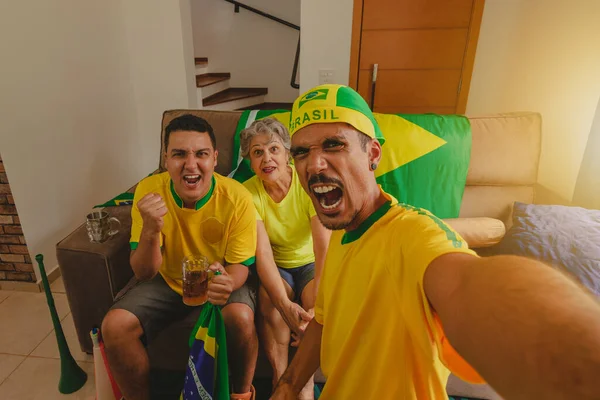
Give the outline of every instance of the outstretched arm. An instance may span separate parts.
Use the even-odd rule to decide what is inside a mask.
[[[322,333],[323,326],[313,319],[309,324],[298,350],[291,363],[279,381],[275,389],[271,399],[278,400],[297,399],[298,395],[311,376],[315,373],[320,364],[320,353]]]
[[[439,316],[450,343],[501,395],[509,399],[600,399],[600,305],[590,294],[559,272],[539,262],[515,256],[502,256],[483,258],[454,253],[440,256],[429,265],[424,275],[424,289],[428,299]]]

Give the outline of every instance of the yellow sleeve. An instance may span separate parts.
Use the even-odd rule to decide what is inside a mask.
[[[325,277],[323,273],[321,279],[317,292],[317,297],[313,311],[314,311],[314,318],[319,324],[323,325],[323,309],[324,297],[323,290]]]
[[[255,262],[256,244],[257,244],[256,217],[257,213],[252,201],[252,197],[249,193],[245,193],[241,198],[236,205],[236,216],[235,220],[232,224],[226,249],[225,256],[226,262],[230,264],[242,264],[248,267]]]
[[[325,288],[328,284],[329,280],[327,271],[332,270],[332,268],[327,269],[328,263],[334,262],[329,259],[330,257],[329,251],[325,258],[325,264],[324,264],[317,292],[317,296],[314,309],[314,317],[317,322],[322,325],[324,324],[325,296]],[[330,243],[340,242],[344,231],[334,231],[331,236]]]
[[[432,261],[442,255],[456,252],[476,255],[459,235],[442,221],[427,211],[418,210],[418,214],[410,216],[408,221],[401,225],[401,230],[396,237],[401,238],[402,248],[401,262],[402,268],[398,269],[400,275],[395,278],[399,279],[402,302],[409,320],[425,320],[426,327],[435,343],[437,348],[439,357],[443,364],[456,375],[465,380],[475,383],[484,383],[483,379],[479,375],[452,347],[446,337],[440,320],[428,300],[424,290],[423,281],[425,271]]]

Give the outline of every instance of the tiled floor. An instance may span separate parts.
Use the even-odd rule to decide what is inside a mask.
[[[31,400],[78,399],[95,400],[94,367],[91,356],[80,351],[73,322],[64,290],[62,279],[58,278],[51,286],[56,307],[68,345],[73,356],[79,365],[88,375],[88,379],[84,387],[71,395],[62,395],[58,390],[60,375],[60,359],[55,335],[45,295],[44,293],[31,293],[11,291],[0,291],[0,400]]]

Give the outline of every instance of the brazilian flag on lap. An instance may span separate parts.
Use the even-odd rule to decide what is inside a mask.
[[[224,323],[220,308],[209,303],[205,303],[190,337],[190,351],[183,389],[180,400],[230,400],[229,388],[228,365],[227,356],[226,335]]]

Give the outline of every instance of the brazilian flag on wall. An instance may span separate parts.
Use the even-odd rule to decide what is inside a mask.
[[[414,115],[405,115],[381,114],[375,113],[374,116],[385,140],[382,147],[383,153],[382,160],[376,171],[376,179],[385,191],[395,197],[399,202],[426,209],[440,218],[458,218],[470,159],[471,143],[471,132],[469,120],[465,116],[424,114]],[[240,157],[240,132],[257,120],[267,117],[275,118],[288,127],[290,122],[290,112],[283,110],[253,110],[244,112],[238,123],[234,140],[234,148],[232,172],[230,176],[242,183],[254,175],[247,160]]]

